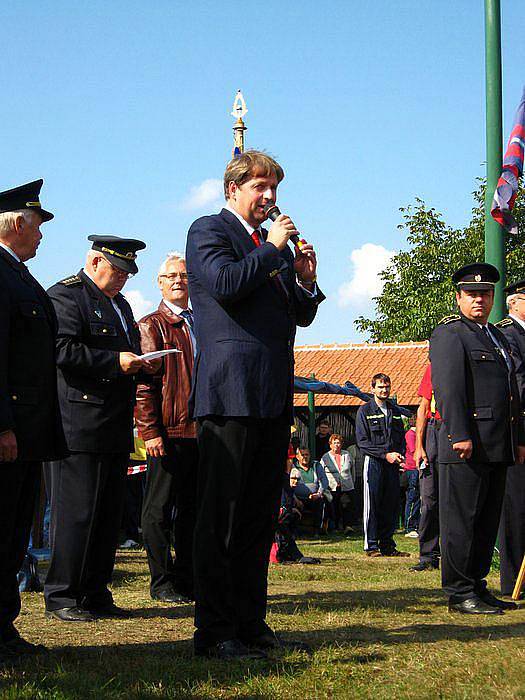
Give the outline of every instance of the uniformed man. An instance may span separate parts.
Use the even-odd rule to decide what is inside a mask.
[[[88,237],[93,243],[83,270],[57,283],[48,290],[58,317],[57,359],[58,369],[58,393],[69,457],[46,465],[46,480],[51,503],[51,530],[52,556],[44,591],[47,616],[64,621],[90,621],[97,617],[124,617],[128,613],[115,605],[107,586],[111,579],[122,512],[129,453],[133,451],[133,414],[136,374],[149,364],[140,358],[139,336],[131,309],[121,292],[128,278],[137,272],[136,252],[146,246],[139,240],[97,235]]]
[[[443,422],[439,435],[439,460],[440,526],[442,542],[442,585],[449,597],[449,610],[469,614],[500,614],[516,605],[498,599],[487,590],[485,578],[490,568],[500,515],[508,464],[523,463],[525,452],[525,433],[512,349],[501,331],[487,321],[494,302],[494,287],[499,278],[497,268],[485,263],[476,263],[462,267],[453,275],[459,314],[443,319],[433,332],[430,343],[432,379],[438,409]]]
[[[65,449],[60,422],[56,386],[55,347],[56,319],[53,307],[46,293],[29,272],[24,262],[34,257],[42,237],[40,225],[54,217],[40,206],[39,195],[43,180],[38,180],[0,194],[0,507],[0,658],[38,651],[38,647],[21,638],[13,624],[20,610],[17,576],[27,549],[36,496],[39,488],[42,460],[59,458]]]
[[[510,465],[507,471],[505,494],[503,504],[499,536],[500,560],[500,573],[501,591],[503,595],[511,595],[514,587],[525,552],[525,468],[520,464]],[[496,324],[505,336],[515,355],[525,365],[525,280],[521,280],[508,286],[504,290],[507,295],[506,301],[509,313],[507,317]],[[518,375],[522,405],[525,406],[525,387],[522,380],[523,376]]]

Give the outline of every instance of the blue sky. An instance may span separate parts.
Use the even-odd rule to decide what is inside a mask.
[[[156,270],[166,252],[184,249],[186,232],[194,218],[220,209],[220,181],[232,147],[232,102],[239,87],[248,103],[246,146],[266,149],[280,160],[286,173],[277,202],[319,252],[319,282],[327,297],[312,328],[299,331],[298,343],[359,341],[352,320],[371,311],[370,299],[377,287],[376,272],[394,250],[404,247],[399,209],[420,197],[443,213],[448,224],[462,227],[469,219],[476,178],[484,174],[484,21],[482,0],[377,0],[373,3],[353,0],[240,2],[168,1],[18,2],[3,1],[0,13],[2,40],[0,122],[1,190],[42,176],[45,180],[42,201],[57,217],[44,227],[44,241],[30,268],[46,287],[82,267],[89,233],[106,233],[143,238],[149,246],[140,256],[140,273],[125,287],[139,314],[157,305]],[[504,117],[505,141],[525,80],[524,1],[502,0]]]

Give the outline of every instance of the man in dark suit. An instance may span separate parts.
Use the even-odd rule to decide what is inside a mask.
[[[500,614],[516,605],[498,599],[487,590],[485,578],[490,568],[502,505],[507,467],[515,463],[522,463],[525,455],[525,429],[515,371],[516,362],[511,347],[500,330],[487,321],[494,301],[494,287],[499,278],[498,270],[485,262],[463,266],[452,278],[457,286],[456,298],[460,314],[443,319],[433,332],[430,343],[430,357],[432,368],[432,381],[438,410],[442,418],[438,448],[439,462],[440,526],[442,550],[442,586],[449,596],[449,610],[466,614]]]
[[[48,291],[55,308],[58,320],[57,354],[59,399],[69,457],[46,464],[45,477],[51,504],[51,532],[52,556],[44,590],[47,616],[64,621],[90,621],[97,617],[124,617],[127,613],[115,605],[108,587],[113,569],[124,500],[129,453],[133,451],[133,413],[137,373],[148,364],[138,357],[140,353],[139,335],[131,309],[121,292],[128,278],[137,272],[136,251],[146,247],[141,241],[110,236],[89,236],[94,248],[89,251],[84,269],[52,286]]]
[[[20,611],[17,576],[27,549],[36,496],[40,485],[42,460],[61,457],[65,449],[61,428],[56,387],[55,347],[56,319],[53,307],[46,293],[29,272],[24,262],[34,257],[42,237],[40,225],[54,216],[42,209],[39,200],[42,179],[0,194],[0,502],[0,658],[38,651],[38,647],[22,639],[13,624]]]
[[[264,650],[284,645],[265,623],[268,561],[279,507],[279,500],[289,441],[292,412],[295,325],[309,326],[324,295],[315,287],[316,258],[310,244],[294,255],[287,245],[291,235],[298,233],[289,217],[280,215],[267,233],[260,225],[266,220],[265,205],[275,202],[277,187],[284,176],[281,166],[265,154],[250,150],[228,164],[224,179],[227,206],[217,215],[200,218],[190,228],[186,251],[190,295],[194,309],[197,352],[190,405],[198,422],[199,462],[198,512],[194,544],[196,616],[195,651],[199,655],[235,658],[264,655]]]
[[[507,471],[505,493],[503,504],[499,535],[500,561],[500,575],[501,591],[503,595],[511,595],[514,587],[525,552],[525,467],[521,464],[510,465]],[[506,287],[504,291],[507,295],[507,305],[510,314],[496,325],[505,336],[515,355],[525,367],[525,280],[521,280]],[[525,377],[521,374],[517,376],[520,388],[522,407],[525,406]]]

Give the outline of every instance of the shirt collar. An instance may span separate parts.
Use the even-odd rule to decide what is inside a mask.
[[[182,316],[181,315],[182,312],[187,310],[191,312],[192,314],[192,310],[188,307],[187,309],[183,309],[182,307],[176,305],[169,301],[165,299],[163,299],[163,301],[168,308],[174,313],[178,316]]]
[[[512,314],[509,314],[510,317],[515,321],[523,328],[525,329],[525,321],[522,320]]]
[[[255,230],[259,231],[259,228],[254,228],[247,222],[244,219],[236,210],[227,203],[224,208],[234,215],[240,222],[246,230],[250,237]]]
[[[17,262],[21,262],[20,258],[19,258],[14,251],[5,244],[1,242],[0,243],[0,247],[1,247],[7,251]]]

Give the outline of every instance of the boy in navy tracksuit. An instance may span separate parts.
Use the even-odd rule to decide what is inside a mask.
[[[363,475],[364,485],[364,548],[368,556],[409,556],[408,554],[398,551],[393,537],[399,515],[400,486],[399,477],[399,468],[404,459],[405,448],[404,429],[401,413],[395,405],[387,401],[390,394],[391,382],[387,375],[380,373],[372,377],[372,387],[373,399],[359,408],[356,419],[356,443],[365,456]]]

